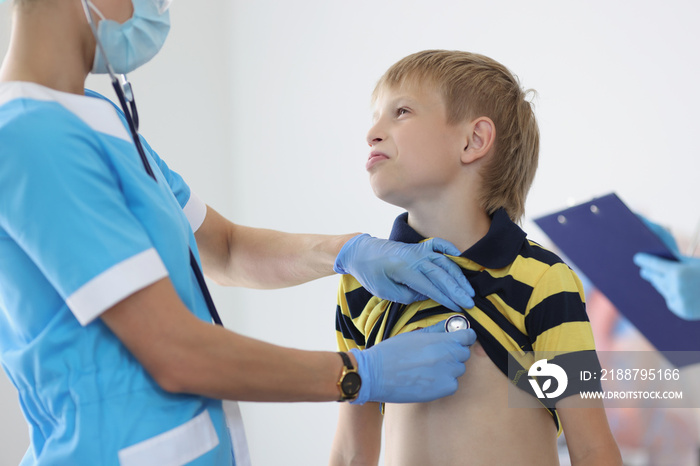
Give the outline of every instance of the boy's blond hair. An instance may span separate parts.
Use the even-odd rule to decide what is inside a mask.
[[[434,84],[442,94],[447,107],[447,120],[449,124],[455,124],[483,116],[491,118],[496,126],[496,137],[493,152],[482,171],[483,186],[479,204],[490,215],[503,206],[513,221],[519,221],[524,213],[525,201],[537,168],[539,147],[539,130],[531,104],[526,98],[527,92],[523,91],[517,78],[506,67],[486,56],[462,51],[428,50],[407,56],[391,66],[378,82],[373,94],[374,101],[383,88],[395,89],[405,85],[416,85]]]

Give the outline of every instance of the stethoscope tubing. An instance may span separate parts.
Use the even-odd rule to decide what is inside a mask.
[[[112,75],[112,84],[118,98],[121,107],[124,113],[133,141],[146,172],[157,184],[157,179],[151,167],[138,134],[138,121],[131,115],[137,115],[135,100],[132,94],[128,100],[130,105],[127,104],[127,99],[124,93],[122,86],[118,81],[116,76]],[[191,267],[203,296],[213,322],[217,325],[224,326],[212,298],[207,286],[202,272],[191,248],[188,247]],[[131,86],[126,80],[126,85]]]
[[[157,179],[153,171],[146,155],[138,133],[139,119],[132,88],[125,75],[122,75],[123,80],[123,84],[120,83],[110,63],[98,36],[96,24],[93,19],[88,0],[82,0],[82,4],[86,17],[96,41],[96,45],[100,50],[106,62],[106,67],[111,79],[112,84],[126,119],[132,139],[139,155],[146,173],[157,183]],[[214,323],[218,325],[223,325],[207,286],[202,272],[191,248],[189,247],[190,264],[207,306],[209,312]],[[126,96],[124,91],[125,87],[128,91],[129,96]]]

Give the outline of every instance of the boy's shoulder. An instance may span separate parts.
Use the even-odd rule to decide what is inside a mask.
[[[543,246],[537,242],[527,238],[524,242],[520,252],[511,267],[511,273],[513,277],[524,283],[528,283],[533,289],[538,286],[550,287],[553,284],[559,284],[566,283],[578,287],[579,278],[576,273],[558,254]]]
[[[523,257],[535,259],[540,262],[551,266],[566,263],[563,259],[554,252],[528,237],[523,244],[520,256]]]

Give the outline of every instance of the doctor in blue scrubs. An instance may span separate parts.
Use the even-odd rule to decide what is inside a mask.
[[[428,401],[454,392],[475,338],[473,331],[446,332],[436,327],[393,338],[368,350],[342,354],[289,349],[254,340],[212,324],[216,315],[199,270],[223,285],[271,288],[298,284],[334,273],[353,273],[372,294],[404,303],[428,296],[454,310],[472,306],[470,285],[443,253],[460,254],[452,245],[436,239],[415,246],[394,243],[364,235],[333,236],[285,233],[239,226],[225,219],[196,196],[137,133],[127,92],[116,86],[122,109],[98,94],[83,89],[88,73],[126,74],[151,59],[161,48],[169,29],[168,0],[15,0],[10,48],[0,69],[0,362],[17,389],[32,441],[22,464],[223,465],[248,464],[239,411],[221,400],[289,401],[406,402]]]

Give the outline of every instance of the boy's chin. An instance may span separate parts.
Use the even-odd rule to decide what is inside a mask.
[[[406,206],[410,204],[410,200],[405,195],[401,195],[395,192],[385,190],[383,191],[378,189],[373,186],[373,190],[376,197],[381,200],[389,204],[406,209]]]

